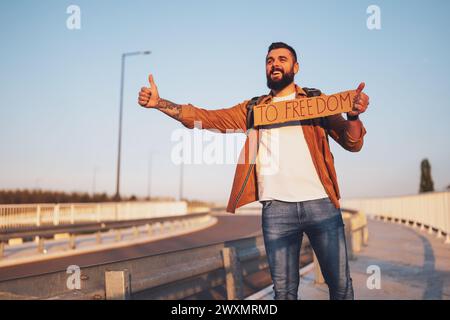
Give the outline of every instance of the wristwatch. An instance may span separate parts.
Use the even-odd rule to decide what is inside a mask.
[[[359,118],[359,116],[358,115],[354,116],[351,116],[347,114],[347,120],[352,121],[358,120]]]

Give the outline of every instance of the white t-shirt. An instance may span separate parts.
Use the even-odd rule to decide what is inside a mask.
[[[259,201],[268,200],[278,200],[290,202],[297,202],[324,198],[328,197],[315,169],[300,123],[295,125],[285,126],[274,128],[260,129],[261,138],[256,163],[257,178],[259,197]],[[295,92],[291,94],[283,97],[274,97],[273,102],[289,100],[295,99]]]

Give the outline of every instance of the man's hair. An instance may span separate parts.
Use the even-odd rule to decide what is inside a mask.
[[[269,46],[267,54],[269,54],[269,52],[275,49],[284,48],[290,51],[294,58],[294,63],[297,62],[297,55],[295,50],[290,46],[285,43],[281,42],[274,42]]]

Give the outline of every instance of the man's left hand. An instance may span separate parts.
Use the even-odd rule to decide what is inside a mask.
[[[353,101],[353,106],[351,111],[346,114],[349,116],[357,116],[362,113],[365,112],[369,104],[369,98],[366,94],[362,92],[365,86],[366,85],[365,84],[364,82],[360,83],[356,91],[357,95],[355,97]]]

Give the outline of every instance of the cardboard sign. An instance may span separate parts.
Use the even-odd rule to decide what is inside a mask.
[[[316,97],[304,98],[266,104],[257,105],[253,107],[254,115],[254,125],[256,126],[276,124],[281,123],[315,118],[327,116],[352,111],[353,100],[356,95],[356,90],[350,90],[330,95],[324,95]]]

